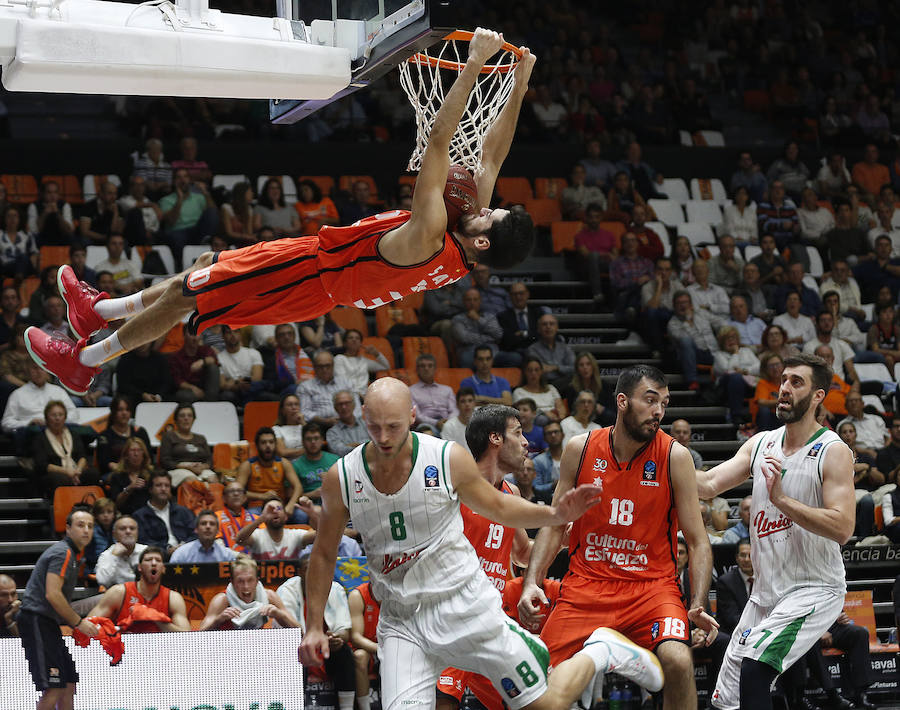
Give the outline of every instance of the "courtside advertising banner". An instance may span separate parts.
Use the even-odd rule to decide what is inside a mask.
[[[86,648],[76,646],[70,636],[65,639],[74,659],[80,677],[74,703],[75,710],[303,710],[303,677],[298,655],[301,633],[299,629],[261,629],[199,632],[124,634],[125,653],[117,666],[110,666],[110,659],[96,640]],[[3,659],[3,669],[0,673],[0,707],[4,710],[22,710],[35,707],[39,696],[34,687],[19,638],[0,639],[0,655]]]

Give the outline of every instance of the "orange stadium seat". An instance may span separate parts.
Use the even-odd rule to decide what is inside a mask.
[[[242,462],[250,458],[252,446],[247,441],[231,442],[232,443],[221,442],[214,445],[213,450],[213,469],[220,473],[233,474]],[[245,427],[246,425],[246,413],[245,415]]]
[[[573,251],[575,247],[574,237],[582,228],[582,223],[578,221],[556,221],[551,224],[551,236],[553,252],[557,254],[563,251]]]
[[[765,90],[745,90],[743,96],[743,104],[745,110],[758,113],[768,113],[771,109],[771,98],[769,92]]]
[[[332,176],[314,175],[302,175],[297,178],[298,186],[301,181],[310,180],[318,186],[324,196],[330,197],[335,187],[335,182]]]
[[[363,339],[363,346],[371,346],[384,355],[389,364],[390,368],[395,368],[395,360],[393,350],[387,338],[378,336],[370,336]],[[364,351],[363,354],[364,357],[369,357]]]
[[[410,307],[418,311],[423,306],[425,294],[424,290],[406,296],[397,303],[405,307]]]
[[[61,199],[73,205],[82,205],[85,201],[83,196],[81,184],[75,175],[44,175],[41,180],[42,185],[50,181],[56,182],[59,187]]]
[[[40,283],[39,277],[27,277],[22,282],[19,288],[20,302],[20,309],[28,306],[31,297],[38,287]]]
[[[466,378],[473,374],[472,370],[465,368],[437,368],[435,375],[435,381],[441,384],[447,385],[453,389],[454,393],[458,390],[461,382]]]
[[[525,208],[531,216],[535,225],[539,226],[550,227],[553,222],[561,220],[561,213],[559,200],[555,198],[538,198],[525,201]]]
[[[369,175],[344,175],[339,178],[338,188],[343,191],[351,192],[353,184],[358,181],[364,181],[369,185],[370,191],[369,203],[371,204],[380,202],[377,185],[373,177]]]
[[[400,185],[404,185],[409,184],[414,190],[416,182],[417,175],[402,175],[398,177],[397,184]]]
[[[58,486],[54,492],[53,505],[54,527],[56,533],[61,534],[65,531],[66,523],[66,518],[75,504],[84,503],[91,505],[106,494],[100,486]]]
[[[184,343],[183,330],[183,325],[180,323],[172,327],[166,335],[162,344],[159,349],[159,353],[167,354],[175,352],[181,349]]]
[[[549,198],[560,199],[563,191],[568,185],[566,178],[535,178],[535,198]]]
[[[243,436],[246,441],[252,443],[259,428],[274,425],[278,414],[278,402],[262,401],[252,401],[247,403],[244,409],[243,420]]]
[[[177,500],[178,504],[190,510],[196,515],[202,510],[207,509],[216,511],[224,509],[224,485],[216,482],[210,483],[197,480],[186,480],[178,487]]]
[[[36,201],[38,197],[38,183],[32,175],[22,174],[6,174],[0,176],[0,180],[6,188],[8,201],[13,204],[29,204]]]
[[[534,197],[532,191],[531,185],[528,179],[524,177],[500,177],[496,183],[496,193],[500,197],[502,205],[506,206],[512,204],[524,204]]]
[[[439,337],[434,336],[424,337],[418,337],[412,336],[403,338],[403,355],[404,365],[410,369],[414,369],[416,360],[419,355],[424,353],[428,353],[434,356],[436,360],[436,366],[440,368],[445,368],[449,367],[449,358],[443,340]]]
[[[414,370],[407,368],[393,368],[388,370],[383,370],[376,372],[376,379],[383,377],[393,377],[409,385],[415,384],[418,380]]]
[[[329,313],[332,319],[337,325],[346,330],[352,328],[358,330],[366,337],[369,333],[368,324],[363,311],[354,307],[339,306]]]
[[[616,221],[604,221],[599,224],[599,227],[611,233],[615,236],[616,244],[617,249],[621,247],[621,236],[626,232],[626,227],[622,222]]]
[[[493,367],[491,371],[493,375],[502,377],[507,380],[513,389],[519,386],[522,376],[521,370],[519,368],[511,367],[502,367],[504,368]]]
[[[414,308],[407,306],[393,303],[378,307],[375,311],[376,333],[379,337],[384,337],[393,326],[398,324],[407,325],[415,325],[419,322]]]
[[[40,249],[40,268],[42,269],[46,267],[55,265],[60,266],[69,263],[69,246],[42,246]]]

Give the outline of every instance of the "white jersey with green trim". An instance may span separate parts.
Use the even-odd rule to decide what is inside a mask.
[[[822,467],[827,450],[832,446],[846,447],[835,432],[822,427],[800,449],[790,456],[785,456],[782,448],[785,435],[785,426],[762,435],[753,448],[750,473],[753,478],[750,530],[751,540],[751,556],[755,577],[751,599],[761,606],[770,607],[791,592],[801,588],[818,587],[843,595],[846,591],[845,572],[840,546],[837,542],[809,531],[794,522],[771,503],[762,469],[766,454],[779,459],[782,463],[782,487],[786,495],[810,507],[823,508]]]
[[[476,553],[464,535],[459,499],[452,485],[449,465],[452,442],[412,432],[412,467],[407,481],[397,493],[386,495],[375,488],[365,457],[366,443],[356,448],[339,461],[338,469],[342,498],[349,511],[355,529],[359,530],[365,543],[373,595],[383,604],[388,601],[408,606],[447,597],[455,593],[481,572]]]

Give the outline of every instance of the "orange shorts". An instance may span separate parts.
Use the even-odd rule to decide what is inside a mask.
[[[487,710],[503,710],[504,704],[500,696],[490,681],[482,675],[454,668],[447,668],[440,674],[437,686],[437,691],[454,698],[460,703],[467,686]]]
[[[189,320],[190,330],[198,333],[217,323],[237,328],[247,325],[269,325],[313,319],[330,311],[337,304],[325,290],[319,278],[317,253],[319,244],[317,235],[262,242],[244,248],[216,253],[213,265],[185,275],[182,294],[196,298],[196,310]]]
[[[591,633],[598,627],[609,627],[621,633],[640,646],[653,650],[664,640],[689,641],[690,635],[686,610],[681,599],[680,591],[675,579],[640,582],[610,580],[601,582],[569,574],[563,580],[559,598],[549,616],[540,637],[548,647],[551,665],[557,665],[577,652]]]

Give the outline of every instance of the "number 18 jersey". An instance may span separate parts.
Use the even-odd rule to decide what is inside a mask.
[[[645,581],[661,578],[674,578],[676,569],[678,524],[669,472],[669,460],[674,439],[661,431],[628,462],[619,462],[614,455],[612,437],[614,428],[610,427],[589,432],[574,484],[603,483],[602,501],[574,523],[569,546],[569,573],[589,579],[608,580]]]

